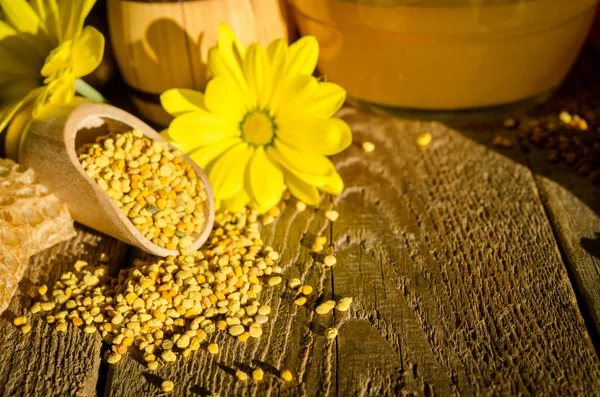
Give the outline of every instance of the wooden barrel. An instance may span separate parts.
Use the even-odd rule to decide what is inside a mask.
[[[115,57],[124,80],[131,89],[134,104],[142,115],[150,121],[162,125],[167,125],[171,118],[160,106],[159,95],[169,88],[191,88],[203,91],[207,82],[207,50],[216,44],[219,24],[225,22],[234,29],[245,45],[258,40],[265,45],[277,38],[283,38],[292,41],[295,30],[285,0],[108,0],[107,4],[110,35]]]

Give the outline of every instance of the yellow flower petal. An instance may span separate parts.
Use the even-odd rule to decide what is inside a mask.
[[[59,78],[52,81],[46,86],[43,87],[44,89],[37,99],[35,105],[33,114],[36,118],[43,107],[48,104],[52,104],[56,105],[69,103],[74,98],[75,90],[75,81],[72,75],[65,73]]]
[[[222,23],[219,25],[218,38],[218,42],[217,44],[220,51],[224,56],[226,60],[231,62],[235,65],[241,68],[243,62],[245,50],[244,46],[242,45],[234,31],[226,23]]]
[[[336,170],[331,176],[324,185],[319,186],[320,190],[326,193],[337,195],[341,193],[344,189],[344,183],[341,177]]]
[[[35,101],[37,97],[46,87],[40,87],[31,91],[23,97],[5,105],[0,108],[0,133],[4,130],[12,118],[22,107]]]
[[[41,39],[30,34],[19,33],[6,23],[0,20],[0,73],[3,74],[7,71],[14,75],[31,74],[32,70],[37,77],[39,77],[40,68],[51,49],[48,43]]]
[[[314,36],[304,36],[289,47],[286,59],[285,74],[286,78],[293,78],[299,75],[312,75],[316,67],[319,54],[319,47],[318,42]]]
[[[33,106],[34,105],[31,104],[24,106],[14,115],[6,130],[4,146],[6,158],[9,158],[18,161],[18,155],[21,139],[28,124],[32,118]]]
[[[239,138],[228,138],[210,145],[205,146],[197,149],[189,153],[189,157],[201,168],[204,169],[214,160],[224,152],[233,146],[243,141]],[[173,145],[177,147],[177,143],[173,142]]]
[[[219,26],[218,41],[217,46],[209,49],[208,56],[208,64],[209,74],[214,77],[225,76],[229,76],[238,84],[241,91],[247,93],[247,88],[243,71],[243,62],[245,49],[241,44],[234,33],[228,25],[223,23]]]
[[[20,79],[7,82],[1,86],[1,95],[4,100],[19,100],[25,97],[30,92],[38,87],[39,87],[39,79],[35,78],[31,78],[27,79]]]
[[[232,212],[237,212],[246,206],[250,202],[250,198],[247,193],[244,189],[243,189],[229,199],[221,200],[221,205],[223,209]]]
[[[248,88],[248,94],[250,98],[250,107],[258,107],[260,110],[266,107],[270,99],[271,87],[270,69],[265,50],[259,43],[253,43],[247,48],[244,64],[244,73]]]
[[[226,60],[217,47],[212,47],[208,53],[208,59],[207,63],[210,77],[226,77],[232,79],[242,93],[247,94],[248,90],[246,82],[241,68],[237,65],[233,66],[228,62]]]
[[[222,117],[235,122],[241,122],[245,113],[247,112],[247,106],[246,99],[241,93],[233,81],[226,77],[222,76],[213,78],[208,84],[205,93],[205,105],[208,110]]]
[[[59,46],[52,50],[45,63],[41,71],[42,75],[47,77],[52,76],[56,73],[61,72],[69,67],[74,78],[82,77],[92,72],[100,63],[102,59],[104,50],[104,38],[102,34],[93,27],[87,26],[75,40],[69,40],[62,42]]]
[[[102,60],[104,52],[105,41],[103,35],[97,30],[90,26],[86,26],[81,33],[74,41],[71,49],[72,73],[76,78],[86,76],[95,70]]]
[[[37,66],[39,57],[43,60],[51,48],[51,43],[45,36],[41,34],[41,22],[39,18],[28,2],[24,0],[0,0],[0,14],[4,13],[4,21],[0,30],[0,47],[4,47],[10,50],[15,54],[20,54],[23,58],[28,60],[27,63],[35,62]],[[11,40],[2,40],[9,36],[11,36]],[[7,26],[11,28],[14,33],[7,29]]]
[[[280,84],[274,92],[269,106],[270,114],[278,120],[293,119],[302,118],[299,114],[299,109],[303,109],[308,106],[313,99],[318,85],[317,79],[311,76],[304,75],[295,77],[284,84]]]
[[[225,152],[221,157],[216,160],[209,173],[209,177],[213,190],[214,196],[220,199],[226,199],[230,198],[237,193],[243,188],[246,169],[249,160],[253,153],[254,149],[245,143],[240,143]]]
[[[85,18],[87,17],[96,0],[79,0],[75,1],[63,0],[58,2],[59,12],[59,42],[75,39],[78,34],[82,31]]]
[[[33,62],[29,59],[21,57],[19,53],[14,53],[5,48],[0,41],[0,59],[2,60],[0,63],[0,86],[6,82],[12,83],[16,80],[28,79],[37,81],[37,86],[39,86],[40,64]],[[5,98],[3,91],[0,95]]]
[[[285,167],[289,169],[317,176],[330,177],[334,171],[335,173],[335,168],[333,164],[329,159],[322,155],[311,153],[301,152],[292,148],[284,143],[280,139],[275,139],[274,144],[274,152],[279,153],[281,158],[285,164]],[[277,160],[281,163],[280,159]]]
[[[190,89],[169,89],[160,96],[161,103],[163,107],[167,112],[176,117],[184,113],[195,111],[207,111],[204,104],[204,94],[200,92]]]
[[[32,0],[30,4],[39,17],[43,28],[47,33],[53,47],[56,47],[59,43],[58,31],[59,21],[59,12],[56,0]]]
[[[320,82],[315,91],[312,101],[304,108],[299,110],[299,113],[324,118],[331,118],[342,106],[346,98],[346,92],[343,88],[336,84],[328,82]]]
[[[20,32],[29,33],[33,35],[37,35],[40,25],[40,19],[28,2],[24,0],[0,0],[0,7],[2,8],[5,19],[13,28]]]
[[[69,73],[64,73],[58,78],[53,80],[45,87],[46,89],[37,99],[34,110],[34,118],[38,115],[41,108],[47,104],[59,105],[68,104],[74,100],[75,94],[75,78]]]
[[[273,206],[270,207],[257,202],[258,201],[255,201],[251,200],[248,205],[249,207],[260,214],[264,214],[270,210]]]
[[[289,160],[284,157],[278,150],[272,146],[267,148],[266,152],[268,157],[273,161],[279,164],[282,170],[282,171],[286,170],[291,173],[293,173],[296,177],[309,184],[316,187],[324,185],[327,183],[331,175],[324,176],[312,174],[305,172],[300,171],[295,168],[293,163]]]
[[[233,122],[217,117],[212,114],[201,111],[184,114],[175,118],[171,123],[169,127],[169,136],[174,142],[181,143],[185,145],[193,145],[196,147],[204,146],[226,138],[240,135],[238,126]]]
[[[271,78],[273,87],[278,87],[284,70],[288,46],[287,42],[282,39],[277,39],[269,44],[267,51],[267,55],[269,62],[271,66],[272,76]]]
[[[283,170],[286,185],[287,185],[290,192],[294,197],[308,205],[316,206],[319,202],[320,197],[317,189],[313,186],[301,180],[289,171]]]
[[[41,70],[41,75],[47,77],[51,76],[60,71],[66,68],[70,65],[71,47],[72,42],[68,41],[63,43],[51,51],[46,60],[44,65]]]
[[[17,31],[7,23],[1,20],[0,21],[0,40],[1,40],[7,37],[16,35]]]
[[[267,149],[267,154],[281,165],[284,175],[286,183],[294,196],[308,204],[315,205],[314,195],[317,188],[329,194],[339,194],[343,191],[344,187],[342,179],[334,168],[330,175],[325,177],[303,172],[298,170],[294,163],[289,162],[277,149],[271,147]],[[300,196],[310,194],[313,196],[313,202]],[[327,162],[329,160],[323,157]]]
[[[349,126],[339,118],[323,119],[312,118],[305,121],[282,121],[278,126],[278,130],[277,135],[279,139],[291,147],[303,152],[307,152],[329,156],[336,154],[347,148],[352,143],[352,135]]]
[[[269,61],[274,69],[276,69],[284,67],[288,48],[287,42],[283,39],[277,39],[270,43],[267,49],[267,54]]]
[[[253,198],[259,205],[261,209],[268,209],[278,204],[282,198],[284,179],[283,174],[278,166],[269,159],[266,155],[263,146],[258,146],[249,164],[249,189]]]

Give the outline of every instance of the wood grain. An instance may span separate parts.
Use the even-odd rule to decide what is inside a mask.
[[[478,141],[492,141],[494,133],[461,132],[437,123],[408,122],[346,109],[342,113],[355,132],[356,141],[371,140],[378,146],[375,152],[367,155],[357,144],[335,159],[347,185],[345,192],[333,200],[341,218],[331,226],[322,213],[330,202],[324,198],[320,210],[299,213],[289,204],[278,221],[264,229],[266,240],[282,253],[286,279],[300,276],[317,291],[305,308],[292,305],[294,297],[282,287],[267,289],[260,299],[272,306],[275,314],[263,338],[243,344],[224,334],[215,337],[223,352],[214,359],[205,350],[153,372],[147,371],[134,354],[110,369],[106,395],[154,396],[162,380],[169,379],[176,383],[175,395],[286,395],[531,395],[593,395],[600,387],[600,363],[589,337],[534,178],[518,150],[506,157],[489,149]],[[321,232],[332,236],[339,263],[331,270],[323,269],[300,242]],[[237,381],[233,374],[236,368],[247,369],[260,364],[268,373],[290,368],[297,380],[287,385],[270,373],[262,383]],[[356,302],[349,313],[317,317],[313,312],[315,301],[351,296]],[[434,136],[430,148],[419,148],[415,142],[418,135],[426,130]],[[338,325],[341,333],[334,342],[323,338],[324,327]]]
[[[32,303],[25,295],[30,286],[44,283],[51,287],[61,274],[72,266],[76,259],[82,259],[96,264],[101,253],[105,253],[111,257],[110,265],[113,269],[123,264],[127,246],[115,240],[83,227],[78,227],[78,233],[75,238],[51,248],[31,258],[29,268],[20,286],[21,294],[13,298],[10,306],[0,319],[0,363],[0,396],[95,396],[100,366],[101,340],[99,335],[89,335],[70,324],[68,333],[60,333],[38,316],[28,315],[28,323],[32,325],[32,332],[26,336],[11,322],[17,316],[24,315]]]
[[[561,164],[549,164],[546,153],[540,149],[527,154],[528,163],[536,175],[536,181],[549,218],[559,242],[575,286],[581,297],[581,306],[589,316],[589,327],[596,344],[596,348],[600,349],[600,213],[599,188],[591,183],[590,179],[577,174],[574,168]],[[600,93],[600,83],[597,72],[600,67],[600,54],[589,45],[582,54],[573,72],[554,102],[592,93],[592,97],[597,101]]]
[[[597,350],[600,349],[600,276],[600,210],[599,189],[589,178],[579,175],[576,167],[551,163],[548,159],[549,151],[535,148],[526,152],[524,157],[525,163],[534,173],[536,186],[557,240],[571,280],[576,290],[580,307],[586,319],[588,329]],[[600,82],[597,77],[597,71],[600,66],[600,55],[589,46],[582,54],[574,70],[554,98],[547,103],[518,116],[524,124],[530,118],[536,119],[549,114],[557,115],[575,101],[590,104],[595,102],[598,109],[598,95],[600,91]],[[496,123],[496,130],[500,133],[511,135],[509,131],[501,131]],[[487,130],[494,129],[487,126]]]
[[[552,231],[541,203],[533,176],[518,152],[513,154],[520,162],[494,152],[478,142],[491,141],[496,133],[460,133],[436,123],[411,123],[348,112],[357,140],[368,139],[377,143],[376,155],[368,157],[356,150],[338,163],[349,185],[336,205],[344,216],[333,226],[340,256],[349,255],[334,271],[335,294],[356,296],[369,285],[380,285],[381,293],[362,293],[364,298],[357,297],[356,322],[372,316],[371,325],[394,349],[402,359],[404,371],[416,379],[417,392],[425,392],[432,387],[434,392],[445,395],[450,391],[463,394],[538,394],[561,395],[594,394],[600,384],[600,365],[582,318]],[[367,385],[380,385],[366,394],[392,393],[407,384],[392,371],[385,371],[378,382],[371,382],[373,368],[380,369],[386,360],[370,367],[357,360],[355,368],[347,369],[343,377],[347,386],[338,390],[341,396],[356,393]],[[422,150],[413,142],[425,130],[434,135],[431,146]],[[338,342],[341,351],[346,335],[343,327]],[[356,335],[349,332],[348,340],[356,339]],[[346,362],[340,352],[338,363]]]
[[[542,151],[535,151],[527,155],[528,160],[535,175],[537,185],[548,216],[558,240],[567,265],[571,273],[574,284],[583,301],[583,309],[590,315],[590,325],[593,335],[596,339],[600,333],[600,217],[600,204],[598,187],[593,185],[589,178],[577,175],[576,170],[564,164],[550,164],[547,158],[547,154]]]

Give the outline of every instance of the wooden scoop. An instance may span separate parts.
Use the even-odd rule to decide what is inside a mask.
[[[19,162],[24,168],[33,168],[40,182],[47,186],[62,202],[66,203],[73,218],[78,222],[132,245],[159,256],[177,255],[179,251],[162,248],[149,240],[136,229],[132,223],[98,184],[87,175],[78,159],[76,148],[86,143],[94,142],[97,137],[112,132],[125,132],[138,129],[151,139],[165,141],[160,135],[146,124],[127,112],[105,104],[84,103],[76,105],[47,106],[39,117],[32,120],[22,137],[19,147]],[[201,233],[192,235],[194,242],[188,249],[195,250],[201,247],[208,237],[214,221],[214,203],[211,187],[205,173],[185,155],[183,159],[192,166],[203,183],[207,194],[207,200],[204,206],[205,223]]]

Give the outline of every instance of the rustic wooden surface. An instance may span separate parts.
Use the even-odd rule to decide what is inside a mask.
[[[264,239],[281,253],[286,278],[299,277],[317,290],[305,307],[298,307],[283,286],[266,287],[260,298],[275,310],[262,338],[243,344],[226,335],[214,335],[222,351],[216,358],[203,350],[151,372],[142,365],[140,354],[132,353],[110,368],[99,360],[103,347],[99,338],[74,329],[60,335],[39,319],[34,320],[32,333],[25,337],[9,322],[27,306],[26,298],[16,297],[0,322],[0,395],[157,396],[161,380],[170,379],[177,385],[173,395],[310,395],[366,396],[385,395],[600,395],[600,369],[598,333],[600,233],[598,188],[569,168],[548,164],[541,150],[525,154],[517,148],[498,150],[490,144],[497,134],[513,136],[498,123],[450,127],[439,123],[411,122],[344,109],[340,115],[353,126],[356,144],[334,159],[348,187],[340,197],[324,197],[319,209],[298,213],[291,201],[276,222],[263,228]],[[138,253],[113,240],[83,229],[75,240],[41,254],[32,261],[32,270],[23,284],[52,281],[78,257],[93,258],[100,252],[112,252],[114,266],[128,264]],[[331,270],[319,266],[302,241],[319,233],[331,237],[339,263]],[[320,300],[352,296],[355,302],[349,313],[317,317],[312,310]],[[263,382],[238,382],[232,373],[238,368],[247,369],[259,366],[267,373]],[[425,130],[434,136],[430,147],[420,148],[414,141]],[[332,342],[323,337],[324,327],[338,325],[341,334]],[[341,213],[333,225],[323,217],[323,210],[333,206]],[[297,380],[284,384],[276,374],[282,369],[290,369]],[[357,144],[367,139],[376,143],[376,152],[367,154]]]
[[[529,167],[534,174],[537,189],[556,238],[570,278],[573,283],[590,335],[596,346],[600,346],[600,267],[600,208],[599,189],[591,183],[588,177],[579,175],[572,166],[564,164],[554,164],[548,160],[548,150],[528,150],[524,156],[515,156],[513,151],[499,150],[506,156]],[[554,99],[543,105],[519,115],[524,119],[533,118],[539,115],[556,114],[573,98],[593,98],[599,105],[600,83],[597,73],[600,67],[600,54],[591,48],[586,47],[576,68],[567,79]],[[490,142],[482,131],[496,131],[496,135],[502,135],[515,141],[514,131],[504,129],[497,123],[468,127],[480,144],[491,146]]]
[[[562,164],[557,166],[549,163],[541,151],[534,151],[528,154],[528,161],[536,177],[539,191],[556,234],[569,270],[584,309],[584,314],[588,314],[588,327],[598,349],[600,345],[600,210],[599,188],[590,185],[587,178],[575,174],[572,168]],[[572,74],[563,87],[565,97],[590,94],[597,100],[600,96],[600,80],[597,75],[600,68],[600,53],[589,49],[583,53],[577,69]]]
[[[109,264],[113,272],[125,262],[126,245],[94,231],[80,227],[75,238],[44,251],[31,259],[29,268],[20,287],[22,294],[13,298],[11,304],[0,319],[0,396],[64,396],[68,395],[87,396],[95,396],[100,372],[102,344],[100,336],[86,334],[71,324],[67,333],[60,333],[38,316],[28,315],[28,323],[32,325],[31,334],[25,335],[11,323],[14,318],[25,314],[32,303],[26,296],[30,285],[47,284],[50,288],[63,272],[71,270],[75,260],[80,259],[96,264],[101,253],[106,253],[111,259]]]

